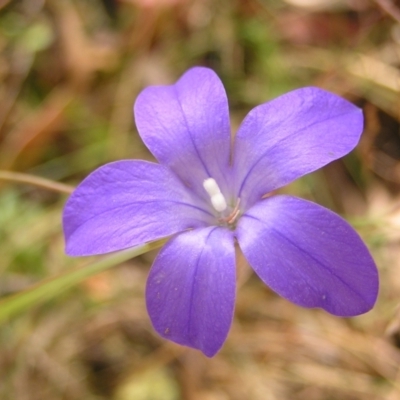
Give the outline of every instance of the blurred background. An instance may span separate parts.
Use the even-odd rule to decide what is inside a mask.
[[[223,80],[228,94],[234,131],[250,108],[297,87],[316,85],[345,97],[364,109],[365,129],[360,145],[350,155],[284,188],[288,193],[315,201],[345,216],[366,241],[380,269],[381,285],[378,303],[370,313],[353,319],[339,319],[319,310],[301,309],[274,294],[243,266],[245,260],[239,259],[240,275],[235,319],[227,341],[218,355],[209,360],[200,353],[160,339],[153,330],[145,309],[144,292],[146,277],[155,253],[149,253],[98,275],[44,303],[36,304],[0,326],[0,400],[243,400],[349,400],[400,400],[400,3],[387,0],[0,0],[0,296],[5,298],[49,277],[87,263],[88,259],[72,259],[65,256],[60,214],[68,194],[11,180],[5,171],[27,174],[74,186],[95,168],[110,161],[125,158],[153,159],[138,136],[133,122],[132,105],[140,90],[147,85],[172,83],[190,66],[201,65],[213,68]]]

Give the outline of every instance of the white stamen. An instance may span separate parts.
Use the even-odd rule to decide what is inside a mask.
[[[212,178],[207,178],[209,179],[204,180],[203,185],[204,188],[210,196],[211,202],[213,206],[216,211],[220,212],[224,211],[227,207],[227,204],[225,199],[219,188],[219,187],[216,181]]]
[[[225,199],[222,193],[218,193],[212,196],[211,197],[211,202],[213,206],[216,211],[220,212],[224,211],[227,207],[227,204]]]
[[[217,183],[216,182],[213,178],[209,178],[205,180],[204,179],[203,186],[207,192],[210,196],[211,197],[221,192],[220,191],[220,190]]]

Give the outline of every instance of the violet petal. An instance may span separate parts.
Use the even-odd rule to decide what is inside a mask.
[[[167,167],[144,161],[126,161],[110,163],[98,169],[89,175],[77,188],[66,203],[63,216],[63,223],[66,240],[66,252],[70,255],[77,256],[101,254],[123,249],[161,238],[187,229],[207,225],[212,221],[212,217],[198,201],[191,198],[190,193],[176,176]]]
[[[244,120],[236,136],[234,150],[234,168],[236,176],[235,192],[241,199],[243,207],[248,208],[261,198],[265,194],[276,189],[341,157],[350,152],[357,144],[363,129],[363,118],[362,111],[351,103],[336,95],[314,87],[309,87],[292,91],[253,109]]]
[[[228,103],[224,88],[219,78],[212,70],[200,67],[189,69],[175,84],[167,86],[149,86],[139,94],[134,106],[135,121],[140,135],[146,145],[160,163],[168,166],[187,184],[201,196],[207,196],[201,184],[206,178],[211,177],[217,181],[222,191],[226,190],[226,183],[230,152],[230,127]]]
[[[344,316],[352,316],[364,313],[370,310],[376,301],[378,290],[378,277],[377,270],[371,255],[359,236],[347,222],[332,212],[311,202],[288,196],[274,196],[257,204],[241,217],[237,231],[238,242],[248,262],[264,282],[272,289],[282,296],[299,305],[306,307],[320,307],[335,315]]]
[[[235,297],[235,257],[233,237],[232,232],[226,229],[217,227],[209,227],[179,234],[168,242],[161,250],[152,267],[147,281],[146,296],[148,312],[155,329],[161,336],[174,342],[201,350],[206,356],[211,357],[221,348],[227,336],[233,317]]]

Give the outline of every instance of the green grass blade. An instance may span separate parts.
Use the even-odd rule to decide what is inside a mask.
[[[167,241],[165,239],[149,243],[122,251],[114,253],[90,264],[61,274],[55,277],[46,279],[30,288],[18,293],[5,298],[0,301],[0,324],[19,314],[43,301],[47,300],[73,287],[88,278],[96,274],[135,257],[162,246]]]

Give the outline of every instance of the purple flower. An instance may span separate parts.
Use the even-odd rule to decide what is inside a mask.
[[[213,71],[199,67],[188,70],[174,85],[147,87],[138,97],[134,107],[136,125],[144,142],[160,164],[136,160],[126,160],[110,163],[96,170],[81,183],[66,204],[63,218],[67,253],[73,256],[95,255],[120,250],[172,235],[155,260],[148,278],[146,292],[147,308],[154,327],[160,335],[175,342],[201,350],[206,356],[212,356],[223,346],[233,318],[235,297],[235,241],[255,272],[271,289],[292,302],[304,307],[319,307],[337,316],[352,316],[367,312],[375,303],[378,290],[378,276],[375,264],[362,240],[346,221],[332,212],[311,202],[287,195],[266,195],[350,152],[358,143],[363,127],[362,111],[351,103],[331,93],[312,87],[298,89],[255,108],[246,116],[231,145],[228,103],[222,83]]]

